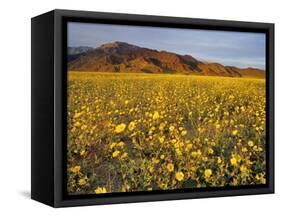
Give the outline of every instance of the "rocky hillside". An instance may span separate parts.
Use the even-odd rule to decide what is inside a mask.
[[[181,74],[190,74],[216,76],[237,77],[255,77],[262,78],[266,75],[263,70],[252,68],[246,68],[242,69],[237,67],[227,66],[217,63],[205,63],[196,59],[190,55],[181,55],[165,51],[159,51],[140,47],[123,42],[112,42],[100,46],[100,47],[93,49],[88,48],[84,50],[82,49],[77,49],[83,52],[76,52],[73,54],[68,56],[68,69],[75,71],[109,72],[130,72],[158,73]]]

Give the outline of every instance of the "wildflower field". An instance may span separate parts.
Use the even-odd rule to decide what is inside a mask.
[[[194,188],[266,184],[265,124],[266,120],[265,105],[265,80],[261,79],[197,76],[155,74],[127,73],[68,72],[67,157],[67,190],[69,194],[86,194],[159,190],[185,188]]]

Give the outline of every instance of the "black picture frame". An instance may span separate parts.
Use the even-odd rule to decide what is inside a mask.
[[[32,117],[31,170],[32,174],[31,181],[31,198],[54,207],[59,207],[121,203],[168,200],[198,198],[231,196],[274,193],[274,23],[263,23],[197,19],[173,17],[138,15],[110,13],[63,10],[54,10],[42,15],[32,18],[31,40],[32,54],[31,74],[32,80],[32,106]],[[66,24],[70,21],[148,26],[202,29],[249,32],[261,32],[266,34],[266,107],[267,115],[266,130],[267,148],[266,152],[267,164],[267,184],[239,187],[219,188],[185,189],[179,190],[124,193],[112,193],[112,194],[71,196],[67,195],[65,186],[66,172],[66,123],[65,119],[66,109],[66,76],[67,68],[66,59],[67,37]]]

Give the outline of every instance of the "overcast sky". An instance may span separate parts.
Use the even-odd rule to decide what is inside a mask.
[[[164,50],[181,54],[189,54],[200,60],[203,60],[211,62],[218,62],[227,65],[242,67],[254,67],[264,69],[265,67],[265,34],[261,33],[253,33],[237,32],[223,31],[201,30],[154,27],[130,26],[122,25],[100,24],[70,22],[68,25],[68,46],[84,46],[97,47],[103,44],[115,41],[121,41],[143,47],[160,50]]]

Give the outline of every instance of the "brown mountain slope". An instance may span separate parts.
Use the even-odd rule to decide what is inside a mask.
[[[257,77],[261,78],[264,77],[264,71],[262,70],[252,68],[242,69],[235,67],[224,66],[218,63],[204,63],[189,55],[180,55],[165,51],[159,51],[146,48],[142,48],[137,46],[122,42],[111,42],[103,45],[95,49],[92,49],[75,58],[69,58],[68,66],[68,70],[79,71],[106,72],[134,72],[157,73],[191,74],[215,76],[242,77]]]

